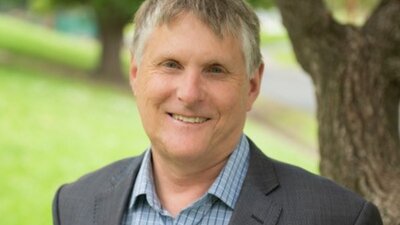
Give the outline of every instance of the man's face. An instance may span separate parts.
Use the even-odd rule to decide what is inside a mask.
[[[246,67],[240,41],[227,35],[222,39],[216,35],[206,26],[192,14],[183,14],[169,24],[156,27],[147,41],[140,64],[133,58],[131,69],[131,84],[134,92],[144,128],[151,142],[154,155],[175,162],[203,162],[211,165],[224,159],[231,153],[238,141],[244,126],[246,113],[251,107],[258,94],[262,71],[262,65],[250,81],[246,75]]]

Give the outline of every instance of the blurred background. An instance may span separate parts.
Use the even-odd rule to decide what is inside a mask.
[[[17,225],[27,224],[36,225],[51,224],[51,201],[56,190],[62,183],[75,181],[81,175],[121,158],[140,154],[149,144],[140,123],[133,96],[130,91],[127,79],[130,56],[128,51],[134,29],[132,22],[134,12],[142,1],[70,0],[0,0],[0,224]],[[270,1],[251,1],[256,8],[262,23],[262,52],[266,66],[261,95],[249,117],[245,132],[271,157],[300,166],[314,173],[318,173],[317,130],[314,93],[311,81],[297,65],[278,11]],[[327,2],[340,20],[357,23],[363,20],[364,8],[345,4],[352,1],[332,1]],[[364,1],[367,6],[375,1]]]

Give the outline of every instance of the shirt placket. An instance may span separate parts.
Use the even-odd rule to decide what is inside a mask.
[[[210,211],[213,204],[213,203],[212,199],[210,195],[207,195],[190,207],[189,207],[180,213],[176,218],[173,225],[184,225],[191,224],[196,225],[200,224],[203,219]]]

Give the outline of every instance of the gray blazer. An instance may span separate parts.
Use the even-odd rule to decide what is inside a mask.
[[[381,225],[382,222],[377,208],[357,195],[337,185],[329,180],[309,173],[299,168],[269,159],[250,141],[250,165],[239,198],[237,202],[229,225],[366,225]],[[129,201],[132,188],[142,160],[143,156],[140,156],[119,161],[83,177],[71,184],[64,185],[57,191],[53,204],[53,217],[54,225],[120,225]]]

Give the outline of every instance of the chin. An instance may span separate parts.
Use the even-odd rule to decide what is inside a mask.
[[[204,157],[204,154],[211,154],[207,152],[208,147],[203,143],[207,143],[205,142],[197,141],[181,140],[177,139],[173,140],[170,139],[162,144],[162,149],[158,150],[162,151],[165,156],[171,159],[181,161],[194,161]]]
[[[168,149],[171,154],[180,157],[189,159],[190,158],[197,158],[206,152],[206,147],[200,144],[194,143],[187,145],[189,144],[179,144],[178,142],[178,145],[170,145],[169,149]]]

